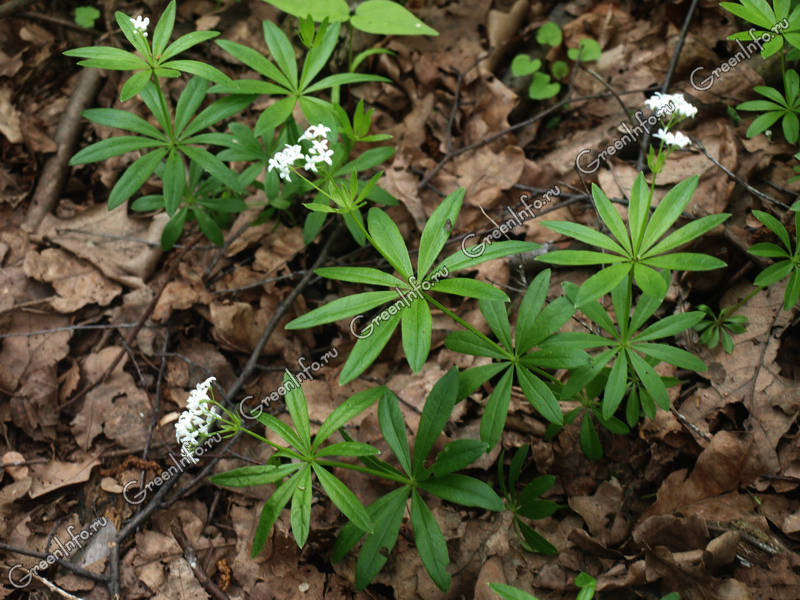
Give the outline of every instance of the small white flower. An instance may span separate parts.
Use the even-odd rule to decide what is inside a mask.
[[[194,460],[191,454],[203,439],[207,437],[211,426],[220,416],[219,409],[209,404],[212,397],[210,390],[211,384],[216,378],[211,377],[196,386],[187,399],[187,408],[180,416],[175,426],[176,438],[182,449],[182,454]]]
[[[312,143],[311,154],[319,154],[328,151],[329,148],[327,139],[320,140],[314,140]]]
[[[664,141],[669,146],[673,146],[683,148],[687,146],[691,143],[691,139],[681,132],[672,133],[661,128],[654,136]]]
[[[669,117],[673,112],[683,117],[694,117],[697,112],[697,108],[687,101],[682,93],[671,94],[663,94],[660,92],[656,92],[644,103],[660,117]]]
[[[306,170],[316,173],[318,172],[316,164],[313,160],[313,157],[308,157],[306,162],[303,168]]]
[[[312,140],[316,138],[323,138],[327,136],[327,133],[331,131],[329,128],[322,124],[312,125],[307,128],[307,129],[299,139],[298,141]]]
[[[333,150],[326,150],[310,157],[311,160],[315,163],[324,162],[332,167],[332,160]]]
[[[134,29],[142,33],[144,37],[147,37],[147,29],[149,25],[150,19],[146,17],[144,18],[140,15],[135,18],[130,18],[132,26],[134,27]]]

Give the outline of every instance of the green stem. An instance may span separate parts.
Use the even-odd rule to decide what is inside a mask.
[[[514,357],[510,352],[484,334],[436,300],[430,295],[423,291],[422,294],[428,302],[432,304],[438,308],[452,319],[494,347],[508,359],[513,361]]]
[[[324,466],[344,468],[379,477],[408,485],[412,485],[412,481],[406,477],[388,472],[371,469],[367,467],[338,461],[328,460],[316,460],[317,464]]]
[[[151,79],[155,84],[162,109],[166,117],[166,122],[169,139],[174,143],[175,141],[173,126],[171,118],[166,101],[166,99],[160,86],[158,77],[153,72]]]
[[[757,287],[735,304],[731,306],[723,308],[720,313],[720,319],[724,319],[731,316],[737,312],[744,304],[748,302],[751,298],[764,289],[764,287]]]
[[[293,457],[301,460],[306,461],[306,457],[290,449],[275,443],[256,433],[251,431],[245,427],[241,427],[240,430],[245,433],[271,446],[277,450],[283,451]]]

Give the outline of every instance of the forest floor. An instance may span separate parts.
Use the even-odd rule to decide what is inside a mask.
[[[255,522],[272,486],[231,491],[208,483],[207,474],[266,460],[268,448],[249,438],[212,448],[201,461],[139,495],[132,491],[170,468],[178,454],[173,427],[192,387],[210,375],[231,390],[273,317],[279,318],[254,369],[247,372],[236,398],[264,396],[279,386],[284,374],[336,353],[304,386],[312,424],[319,424],[345,397],[380,383],[398,394],[409,431],[415,431],[426,395],[448,368],[480,364],[445,348],[442,340],[456,325],[435,313],[431,358],[419,374],[410,373],[399,338],[393,339],[365,375],[343,387],[336,381],[354,340],[344,322],[302,332],[283,329],[288,320],[361,286],[308,277],[294,302],[284,303],[317,258],[334,227],[330,224],[310,246],[303,244],[302,207],[250,228],[257,209],[238,215],[221,250],[188,229],[174,250],[164,254],[158,245],[165,218],[105,208],[109,190],[132,155],[66,170],[63,185],[42,180],[48,162],[57,162],[58,128],[80,125],[74,151],[113,132],[68,113],[71,97],[88,94],[90,106],[119,107],[120,74],[103,71],[94,94],[65,50],[114,38],[113,11],[159,14],[163,3],[104,0],[94,31],[73,26],[75,1],[31,1],[0,18],[0,459],[1,598],[41,598],[42,580],[18,591],[6,576],[15,563],[31,567],[77,531],[98,529],[69,564],[39,572],[51,583],[83,599],[105,599],[116,586],[124,599],[254,598],[494,598],[486,583],[507,582],[546,600],[574,599],[574,576],[582,570],[596,577],[600,599],[655,598],[677,590],[683,600],[787,600],[800,598],[800,443],[800,326],[797,310],[781,310],[785,282],[758,294],[739,311],[750,320],[731,353],[701,345],[696,333],[677,340],[709,365],[706,373],[662,372],[682,379],[670,392],[673,408],[623,436],[601,431],[604,458],[590,461],[580,449],[578,420],[547,441],[546,423],[515,388],[501,443],[468,471],[497,487],[497,461],[527,443],[532,451],[521,480],[547,473],[557,478],[547,497],[564,505],[553,516],[530,523],[560,551],[553,557],[524,551],[507,515],[432,502],[450,550],[452,589],[442,593],[426,575],[406,524],[385,568],[365,591],[354,590],[354,556],[332,565],[331,546],[344,519],[323,495],[315,499],[309,542],[301,551],[291,537],[288,511],[284,511],[260,556],[249,557]],[[685,36],[680,33],[691,2],[413,0],[406,3],[439,37],[354,38],[357,47],[378,43],[395,53],[372,58],[368,69],[392,80],[350,87],[350,99],[376,107],[375,132],[392,134],[396,151],[380,184],[400,201],[387,211],[408,240],[414,240],[443,195],[464,186],[467,195],[452,237],[486,233],[529,200],[551,191],[547,204],[513,233],[515,238],[566,248],[570,242],[540,225],[550,219],[598,225],[585,184],[596,181],[611,198],[627,198],[637,172],[638,144],[629,145],[581,179],[574,162],[584,148],[594,156],[622,136],[627,110],[643,110],[645,99],[668,80],[670,92],[682,92],[700,111],[683,129],[705,147],[674,153],[657,183],[656,198],[690,174],[701,175],[689,216],[728,212],[733,217],[703,238],[698,250],[723,259],[729,267],[708,273],[676,273],[667,294],[669,311],[732,304],[751,290],[754,277],[765,266],[745,249],[772,236],[751,214],[752,209],[771,211],[794,233],[787,209],[800,187],[789,183],[795,150],[779,133],[746,139],[747,118],[737,123],[726,108],[755,97],[751,87],[774,80],[774,63],[753,55],[706,85],[695,85],[737,52],[727,37],[742,28],[714,1],[699,1]],[[510,62],[518,52],[554,61],[564,48],[544,52],[535,40],[535,30],[548,19],[560,24],[568,48],[588,36],[599,42],[603,55],[570,77],[555,100],[534,101],[527,98],[527,79],[511,77]],[[266,53],[260,22],[286,17],[261,0],[181,0],[178,30],[209,29]],[[541,265],[512,258],[481,264],[474,277],[499,285],[516,301]],[[456,407],[447,429],[449,439],[476,437],[489,384]],[[332,247],[324,264],[371,265],[375,255],[346,241]],[[374,408],[353,423],[352,436],[385,449]],[[366,505],[384,492],[379,483],[355,473],[338,473]],[[193,50],[233,77],[245,71],[211,43]],[[557,295],[563,281],[583,283],[591,270],[554,268],[551,293]],[[486,327],[473,300],[454,307],[475,327]],[[33,196],[56,205],[36,217]],[[252,125],[265,104],[257,104],[244,120]],[[137,99],[124,107],[145,114]],[[281,402],[269,410],[286,419]]]

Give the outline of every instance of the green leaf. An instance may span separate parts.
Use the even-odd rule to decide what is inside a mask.
[[[170,219],[162,231],[161,244],[162,249],[166,251],[172,248],[179,238],[182,232],[188,212],[188,208],[184,207]]]
[[[140,71],[131,76],[122,87],[120,91],[120,101],[124,103],[142,91],[150,81],[150,73],[147,71]]]
[[[185,166],[180,154],[172,149],[167,159],[162,177],[163,183],[163,196],[165,209],[168,215],[173,215],[178,209],[183,198],[186,179]]]
[[[633,273],[635,281],[639,288],[646,294],[653,297],[663,297],[667,290],[668,284],[660,274],[659,272],[641,263],[635,263],[633,269]],[[617,314],[620,318],[628,316],[628,312],[621,314]]]
[[[298,472],[278,488],[263,506],[256,532],[254,537],[251,557],[254,558],[259,554],[265,544],[274,523],[278,516],[290,499],[301,480],[302,472]]]
[[[302,329],[332,322],[368,311],[378,306],[398,298],[396,291],[375,291],[361,293],[339,298],[329,303],[315,309],[289,322],[285,327],[287,330]]]
[[[695,175],[682,181],[668,191],[653,213],[645,230],[642,246],[642,252],[646,253],[672,225],[679,217],[688,204],[698,184],[699,177]]]
[[[647,392],[653,399],[660,406],[665,410],[669,410],[670,404],[668,394],[665,386],[660,377],[650,365],[635,352],[631,351],[627,351],[628,358],[633,366],[636,373],[644,385]]]
[[[380,454],[378,449],[368,444],[357,442],[339,442],[323,448],[318,451],[317,457],[332,456],[348,456],[352,457],[373,456]]]
[[[402,311],[401,331],[403,348],[409,365],[414,373],[419,372],[425,364],[430,350],[432,333],[432,316],[428,303],[421,299],[417,299],[408,307]]]
[[[784,310],[789,310],[798,303],[798,299],[800,299],[800,270],[795,269],[790,278],[785,291],[784,302]]]
[[[257,416],[257,420],[265,426],[276,433],[285,441],[293,447],[299,450],[303,448],[303,444],[299,436],[291,427],[274,416],[270,414],[262,412]]]
[[[523,536],[525,543],[523,547],[527,544],[527,550],[553,556],[558,555],[558,550],[551,543],[520,519],[514,519],[515,525],[519,528]]]
[[[160,57],[161,62],[166,61],[196,45],[219,36],[219,32],[215,31],[194,31],[182,36],[177,39],[164,50]]]
[[[698,372],[705,372],[707,368],[704,362],[692,354],[679,348],[665,344],[655,343],[636,343],[635,349],[649,356],[682,368],[692,370]]]
[[[776,258],[787,258],[791,256],[787,251],[772,243],[766,242],[762,243],[756,243],[748,249],[748,252],[757,256]]]
[[[293,473],[299,469],[302,465],[301,463],[290,463],[277,466],[269,465],[248,466],[235,469],[222,473],[212,475],[208,478],[213,484],[229,487],[245,487],[263,485],[276,482]]]
[[[644,256],[652,256],[666,252],[685,244],[704,234],[727,220],[731,215],[727,213],[705,216],[695,220],[672,233],[665,238],[648,251]]]
[[[575,307],[582,307],[587,303],[597,299],[614,289],[629,273],[631,265],[627,263],[625,264],[617,264],[606,268],[588,278],[580,287],[575,300]]]
[[[153,36],[153,52],[156,57],[160,56],[163,52],[172,34],[175,19],[176,7],[176,1],[172,0],[167,6],[161,16],[155,28]]]
[[[689,312],[674,314],[658,321],[633,337],[636,342],[648,341],[676,335],[693,327],[703,319],[703,313],[700,311],[693,311]]]
[[[424,227],[420,240],[417,271],[419,279],[424,279],[433,263],[449,238],[451,226],[455,223],[460,211],[465,194],[465,188],[459,188],[445,198],[434,211]]]
[[[482,281],[468,278],[456,278],[443,279],[438,281],[431,287],[431,291],[452,294],[482,300],[497,301],[501,304],[509,301],[508,296],[503,291],[492,285]]]
[[[101,15],[100,11],[96,8],[92,6],[77,6],[74,11],[74,22],[81,27],[88,29],[94,27],[94,23]]]
[[[120,11],[116,11],[114,16],[122,32],[129,42],[139,51],[142,56],[149,59],[151,56],[150,48],[144,36],[134,28],[130,17]]]
[[[526,397],[538,412],[549,421],[557,425],[563,425],[564,418],[558,402],[549,387],[530,371],[527,369],[518,365],[516,368],[517,378]]]
[[[529,56],[525,54],[519,54],[512,59],[511,68],[512,74],[516,77],[521,77],[533,74],[541,68],[542,63],[540,59],[533,59]]]
[[[180,148],[184,154],[199,165],[215,178],[230,188],[240,192],[244,190],[235,173],[226,166],[215,156],[206,150],[193,146],[184,145]]]
[[[376,524],[375,532],[367,537],[359,554],[356,566],[356,588],[361,591],[369,584],[383,567],[397,540],[402,523],[406,505],[410,490],[409,486],[403,486],[387,494],[368,507],[368,512]]]
[[[354,346],[340,374],[339,385],[345,385],[363,373],[374,361],[386,345],[394,332],[404,311],[402,309],[393,315],[385,311],[380,315],[389,314],[388,319],[377,321],[375,324],[371,323],[363,329],[358,340]]]
[[[536,597],[524,591],[506,584],[496,583],[488,583],[489,587],[495,592],[504,600],[538,600]]]
[[[549,229],[578,240],[591,246],[602,248],[621,255],[629,254],[616,242],[609,237],[591,228],[577,223],[556,221],[547,221],[542,224]]]
[[[231,96],[217,100],[200,112],[188,125],[181,133],[181,138],[183,142],[190,143],[189,137],[225,119],[240,113],[243,110],[252,102],[252,96]]]
[[[554,486],[556,478],[552,475],[543,475],[534,479],[528,484],[524,488],[519,497],[519,502],[525,504],[538,498]]]
[[[538,100],[542,100],[554,97],[560,90],[561,84],[557,82],[551,82],[551,77],[546,73],[538,72],[534,74],[528,90],[528,94],[531,99]]]
[[[171,119],[166,105],[162,103],[159,93],[159,89],[153,81],[148,81],[140,94],[142,99],[151,113],[156,119],[161,127],[165,131],[170,131]]]
[[[313,469],[318,478],[323,489],[331,500],[348,519],[365,532],[372,533],[375,525],[364,507],[358,499],[346,485],[333,475],[316,463],[313,463]]]
[[[230,78],[217,68],[199,61],[182,59],[180,60],[172,60],[165,62],[160,65],[163,68],[168,68],[173,69],[201,77],[218,84],[227,84],[231,83]]]
[[[548,263],[564,265],[598,265],[619,263],[626,262],[626,258],[622,256],[592,251],[576,250],[556,250],[543,255],[537,258],[537,260]]]
[[[227,40],[217,40],[216,43],[235,58],[243,63],[250,68],[271,80],[286,88],[287,93],[295,89],[285,75],[270,61],[257,51],[241,44]]]
[[[95,123],[106,126],[134,132],[159,140],[166,141],[166,136],[154,126],[138,116],[124,110],[99,108],[97,109],[89,109],[82,112],[82,116]],[[118,140],[121,138],[111,138]]]
[[[438,477],[430,478],[418,483],[419,487],[443,499],[463,506],[478,507],[499,512],[504,510],[504,504],[502,500],[488,484],[478,479],[461,474],[452,473]]]
[[[591,188],[593,197],[598,214],[611,233],[630,255],[632,251],[632,247],[627,230],[619,214],[601,188],[593,183]]]
[[[299,83],[299,88],[303,89],[313,80],[327,63],[338,41],[340,28],[340,23],[330,23],[324,31],[320,30],[318,34],[317,43],[310,49],[305,58]]]
[[[139,57],[132,53],[118,48],[103,46],[89,46],[65,51],[63,55],[85,59],[78,63],[82,66],[108,69],[111,70],[135,70],[146,69],[148,66],[146,62]]]
[[[786,248],[791,252],[791,242],[787,231],[780,221],[768,213],[757,210],[753,210],[753,215],[774,234],[778,237]]]
[[[431,472],[437,477],[466,468],[490,449],[487,443],[483,441],[472,439],[461,439],[448,443],[438,455],[435,462],[431,467]]]
[[[508,493],[513,494],[523,466],[529,450],[529,444],[524,444],[517,449],[513,457],[509,467],[508,480]],[[529,487],[534,484],[535,480],[526,487]],[[499,481],[502,485],[502,477],[500,477]],[[552,484],[543,490],[549,489],[552,485]],[[551,476],[543,476],[537,479],[544,477],[553,477]]]
[[[757,287],[766,287],[784,279],[794,268],[791,260],[784,260],[771,265],[758,274],[754,281],[754,285]]]
[[[412,527],[417,548],[426,570],[434,582],[441,590],[446,591],[450,585],[450,576],[446,569],[449,562],[449,557],[446,542],[438,523],[430,510],[425,504],[417,491],[413,489],[412,493],[411,516]]]
[[[621,352],[617,357],[609,375],[605,388],[602,406],[602,416],[606,419],[610,419],[615,413],[624,396],[627,386],[628,365],[625,357],[625,353]]]
[[[378,386],[357,393],[351,396],[343,403],[333,410],[320,427],[318,432],[311,447],[312,451],[316,451],[323,442],[335,431],[351,420],[352,418],[361,413],[372,405],[387,392],[385,386]]]
[[[302,445],[300,449],[306,453],[310,453],[311,447],[310,430],[310,426],[307,402],[301,386],[297,380],[287,372],[284,373],[283,386],[286,391],[285,398],[286,405],[291,417],[292,421],[301,441]]]
[[[407,289],[409,284],[392,275],[374,268],[364,267],[323,267],[315,270],[315,273],[323,277],[343,281],[390,287],[395,287]]]
[[[183,131],[186,126],[201,104],[206,95],[208,84],[207,80],[197,77],[193,77],[189,81],[180,96],[176,107],[175,120],[175,131],[179,133]]]
[[[531,337],[532,345],[545,342],[546,338],[560,329],[571,317],[575,311],[574,305],[566,298],[562,296],[547,305],[536,317],[531,327]],[[519,355],[530,349],[518,344],[516,351]]]
[[[327,18],[330,22],[337,22],[346,21],[349,16],[349,8],[345,0],[303,0],[301,3],[296,0],[264,0],[283,11],[296,17],[302,18],[310,15],[315,22],[321,22]]]
[[[132,151],[165,145],[163,143],[153,139],[136,136],[117,136],[93,144],[80,151],[71,158],[68,165],[72,166],[105,160],[111,157],[121,155]]]
[[[341,73],[328,76],[310,85],[303,90],[304,96],[299,100],[303,101],[316,100],[320,100],[306,96],[335,86],[370,82],[390,82],[390,80],[382,76],[362,73]]]
[[[561,368],[572,369],[589,364],[591,358],[584,351],[578,348],[568,346],[559,340],[559,336],[556,336],[552,341],[542,345],[540,349],[534,352],[522,356],[519,363],[529,368],[536,367],[552,369],[559,369]]]
[[[110,193],[108,200],[108,209],[112,210],[127,201],[134,193],[138,191],[147,180],[167,153],[166,149],[161,148],[150,152],[137,159],[123,174],[117,181]]]
[[[563,38],[560,27],[555,23],[551,21],[548,21],[541,26],[537,31],[536,38],[537,43],[544,45],[545,44],[555,47],[561,45]]]
[[[643,173],[639,172],[633,184],[630,195],[630,201],[628,209],[628,218],[634,254],[639,254],[645,226],[649,215],[650,199],[650,190],[644,177]]]
[[[291,42],[279,27],[274,22],[267,20],[263,20],[263,34],[269,50],[273,58],[290,83],[290,89],[298,89],[298,78],[296,58]]]
[[[413,456],[413,474],[417,476],[422,473],[424,462],[439,435],[443,430],[448,421],[458,394],[458,370],[454,366],[434,385],[426,400],[419,422]]]
[[[412,473],[410,453],[405,428],[405,424],[397,398],[392,391],[387,391],[380,399],[378,407],[378,422],[385,441],[397,458],[404,471],[408,474]]]
[[[254,132],[258,135],[262,135],[267,132],[275,129],[284,123],[291,115],[297,100],[293,96],[277,101],[262,112],[257,121]]]
[[[485,405],[480,425],[480,439],[492,448],[499,442],[506,422],[511,395],[511,389],[513,377],[513,368],[508,368],[492,391]]]
[[[310,528],[311,514],[311,505],[313,494],[311,471],[310,465],[306,464],[301,472],[299,481],[293,492],[290,518],[292,531],[298,547],[302,548],[307,540]]]
[[[492,363],[468,369],[459,373],[459,389],[457,402],[462,400],[478,388],[482,384],[487,381],[509,365],[508,361],[501,363]]]
[[[471,354],[477,356],[486,356],[499,359],[506,359],[511,356],[503,353],[496,347],[477,335],[470,331],[462,330],[456,330],[447,335],[445,342],[446,347],[457,352],[464,354]]]
[[[783,116],[785,112],[781,111],[774,111],[765,113],[760,115],[751,123],[746,132],[746,137],[751,138],[765,131]]]
[[[567,50],[567,54],[570,59],[575,61],[588,62],[596,60],[601,56],[602,51],[598,43],[594,40],[590,38],[584,38],[579,43],[579,48],[570,48]]]
[[[703,254],[698,253],[678,252],[644,259],[644,263],[651,266],[675,270],[694,271],[699,271],[712,270],[725,267],[726,263],[718,258]]]
[[[515,334],[517,350],[519,354],[525,353],[539,341],[535,325],[537,316],[543,308],[549,289],[551,270],[546,268],[534,278],[527,290],[519,308]]]
[[[562,507],[558,503],[548,500],[533,499],[527,502],[521,503],[521,507],[518,514],[527,518],[536,520],[546,518],[550,516],[560,509]]]
[[[502,344],[509,350],[513,349],[513,344],[511,338],[511,330],[506,307],[503,302],[493,301],[481,300],[479,304],[480,310],[489,325],[491,330]]]
[[[603,455],[602,446],[597,432],[591,418],[591,414],[588,410],[584,412],[580,430],[579,439],[581,447],[587,457],[593,460],[600,460]]]
[[[378,250],[399,273],[407,280],[413,275],[413,270],[408,252],[398,227],[385,212],[373,206],[368,213],[368,229]]]
[[[454,271],[473,268],[487,261],[531,251],[538,249],[540,245],[532,242],[510,241],[500,241],[491,243],[483,242],[470,247],[464,247],[467,237],[462,243],[462,249],[446,258],[433,271],[439,271],[445,268],[449,271]]]
[[[386,0],[366,0],[358,5],[355,14],[350,18],[351,25],[355,28],[368,33],[380,35],[426,35],[437,36],[438,32],[425,24],[400,4]]]

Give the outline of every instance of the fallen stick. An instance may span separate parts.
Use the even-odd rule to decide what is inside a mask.
[[[72,154],[81,129],[81,113],[94,98],[99,90],[102,78],[99,69],[89,68],[82,70],[72,95],[59,123],[54,139],[57,145],[57,152],[47,159],[41,173],[22,228],[30,232],[35,231],[46,215],[54,209],[68,173],[68,161]]]

